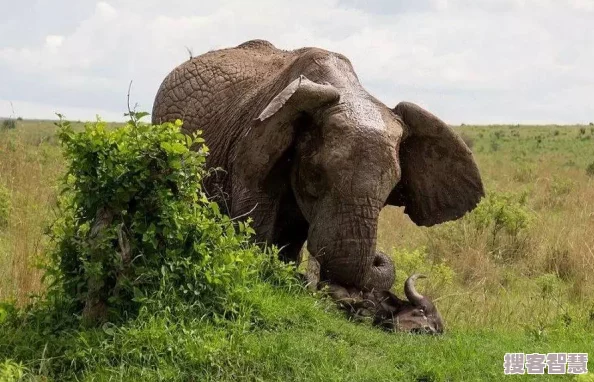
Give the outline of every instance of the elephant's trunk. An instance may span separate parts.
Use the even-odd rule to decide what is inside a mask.
[[[368,289],[389,290],[393,285],[395,281],[395,268],[392,259],[382,252],[378,251],[375,251],[374,261],[368,275],[368,280],[364,283],[364,287]]]
[[[378,289],[387,290],[391,288],[394,282],[395,275],[393,262],[388,256],[376,250],[376,243],[377,225],[380,207],[378,203],[370,203],[353,205],[348,203],[342,203],[333,209],[337,214],[321,216],[314,224],[310,225],[310,232],[308,238],[308,249],[320,264],[320,276],[322,280],[326,280],[346,286],[354,286],[366,290]]]

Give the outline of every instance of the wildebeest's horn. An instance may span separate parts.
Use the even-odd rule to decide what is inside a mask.
[[[410,302],[414,305],[420,306],[425,297],[418,293],[415,287],[415,281],[419,278],[426,278],[426,276],[419,274],[413,274],[405,281],[404,290],[406,296]]]

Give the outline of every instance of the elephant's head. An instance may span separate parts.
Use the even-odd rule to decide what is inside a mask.
[[[478,170],[468,147],[448,125],[420,107],[410,103],[400,103],[392,110],[368,94],[362,87],[347,60],[337,56],[315,57],[316,65],[305,66],[298,72],[288,73],[295,80],[287,84],[270,84],[270,98],[265,99],[257,120],[238,146],[237,171],[247,189],[263,189],[272,194],[281,189],[291,189],[301,212],[309,224],[308,250],[321,264],[321,279],[345,286],[353,286],[362,290],[388,290],[394,283],[394,269],[391,259],[376,251],[376,237],[379,212],[386,204],[405,206],[404,210],[417,225],[428,226],[458,218],[475,206],[484,193]]]
[[[416,279],[426,277],[418,274],[414,274],[405,281],[404,290],[407,300],[402,300],[389,290],[379,291],[362,292],[353,287],[347,288],[332,284],[328,286],[328,291],[331,297],[353,317],[371,317],[374,324],[387,330],[431,334],[443,334],[444,325],[440,314],[432,302],[417,291],[415,285]]]

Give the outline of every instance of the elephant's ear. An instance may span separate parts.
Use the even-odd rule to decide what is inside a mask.
[[[295,133],[295,124],[298,118],[305,113],[310,114],[322,107],[338,101],[339,93],[335,87],[329,84],[318,84],[301,75],[276,95],[261,112],[251,128],[239,143],[234,169],[245,186],[249,189],[255,190],[264,187],[265,180],[280,158],[292,145]]]
[[[412,221],[421,226],[430,226],[462,217],[465,213],[473,209],[484,195],[483,184],[471,151],[460,137],[445,123],[431,113],[412,103],[401,102],[393,110],[404,122],[406,131],[405,138],[401,144],[399,152],[401,171],[401,179],[388,198],[387,204],[406,207],[404,212],[408,214]]]

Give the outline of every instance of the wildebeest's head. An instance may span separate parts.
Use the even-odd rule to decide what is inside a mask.
[[[416,279],[426,277],[418,274],[414,274],[405,281],[404,290],[407,300],[402,300],[390,291],[379,291],[361,292],[354,288],[346,288],[335,285],[329,285],[329,294],[354,317],[373,317],[374,324],[388,330],[417,333],[442,334],[444,329],[443,321],[439,312],[433,303],[429,299],[418,292],[415,287]]]

